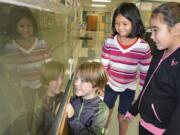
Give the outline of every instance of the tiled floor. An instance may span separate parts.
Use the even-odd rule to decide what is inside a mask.
[[[118,126],[117,115],[118,101],[117,101],[115,106],[111,120],[109,129],[107,135],[119,135],[118,130]],[[135,117],[133,121],[129,123],[129,127],[127,133],[127,135],[138,135],[138,119],[140,118],[136,117]]]
[[[92,60],[96,59],[97,60],[100,58],[101,50],[105,37],[103,32],[96,32],[88,31],[85,35],[85,36],[90,37],[92,37],[92,40],[84,40],[82,44],[82,48],[87,49],[86,53],[89,53],[85,55],[83,55],[88,57],[82,57],[80,61]],[[113,113],[112,118],[110,124],[109,131],[108,135],[118,135],[118,129],[117,112],[118,102],[117,100]],[[127,135],[138,135],[138,117],[137,117],[131,122],[130,122],[128,130]]]

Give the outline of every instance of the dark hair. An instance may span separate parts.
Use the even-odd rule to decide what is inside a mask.
[[[114,12],[112,22],[112,26],[113,36],[114,36],[118,33],[115,28],[115,18],[120,14],[129,20],[132,24],[132,30],[130,34],[128,36],[129,38],[138,37],[142,37],[145,31],[144,26],[142,22],[140,14],[138,8],[132,3],[123,3],[119,5]]]
[[[154,9],[152,13],[151,18],[153,18],[157,16],[157,14],[161,14],[163,15],[163,19],[166,24],[171,27],[175,25],[175,24],[180,22],[180,3],[176,2],[169,2],[165,3]]]
[[[35,18],[30,10],[31,9],[29,9],[25,7],[15,6],[11,8],[8,18],[7,29],[7,34],[9,34],[9,36],[13,38],[18,36],[20,34],[17,31],[17,23],[22,19],[25,17],[29,19],[32,23],[33,27],[33,33],[35,36],[38,32],[38,28]]]

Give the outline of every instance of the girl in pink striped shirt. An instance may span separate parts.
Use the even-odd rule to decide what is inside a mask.
[[[34,106],[36,97],[42,97],[43,94],[42,85],[40,81],[40,74],[41,66],[52,59],[51,55],[51,51],[44,40],[38,38],[38,26],[34,15],[29,8],[25,7],[17,6],[13,6],[10,11],[9,13],[7,27],[7,35],[9,36],[10,40],[6,45],[6,52],[8,59],[7,63],[7,67],[9,72],[9,76],[16,76],[15,80],[10,80],[12,85],[17,87],[19,93],[22,93],[23,101],[25,105],[27,120],[27,124],[29,132],[31,129],[33,114]]]
[[[120,97],[119,104],[118,112],[119,130],[119,135],[125,135],[128,127],[128,123],[123,119],[125,114],[132,103],[134,99],[135,95],[136,85],[139,77],[140,89],[141,89],[143,85],[150,62],[151,58],[151,53],[149,45],[141,38],[144,33],[144,27],[140,15],[138,8],[132,3],[121,3],[117,8],[114,13],[112,22],[112,26],[113,36],[109,38],[107,38],[103,46],[102,51],[101,59],[104,66],[107,70],[109,77],[108,85],[106,86],[104,100],[110,110],[109,119],[105,127],[107,132],[108,123],[109,123],[114,105],[118,95]]]

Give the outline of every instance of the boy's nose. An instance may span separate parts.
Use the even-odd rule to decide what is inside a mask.
[[[152,32],[150,37],[153,41],[154,39],[154,34]]]
[[[74,85],[77,86],[81,83],[80,82],[79,80],[75,80]]]

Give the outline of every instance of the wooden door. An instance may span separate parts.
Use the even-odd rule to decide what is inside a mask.
[[[88,16],[87,25],[87,30],[89,30],[96,31],[97,29],[98,16]]]

